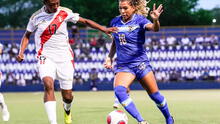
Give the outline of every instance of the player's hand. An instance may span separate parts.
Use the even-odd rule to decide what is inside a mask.
[[[22,54],[20,54],[16,56],[16,60],[19,62],[22,62],[24,59],[24,55]]]
[[[112,37],[111,33],[117,33],[118,29],[117,27],[109,27],[111,28],[106,28],[104,32],[106,33],[104,34],[107,34],[111,39]]]
[[[154,20],[159,20],[159,18],[161,14],[163,11],[163,6],[161,3],[156,10],[156,5],[154,2],[153,9],[150,13],[151,18]]]
[[[112,66],[113,60],[109,57],[108,57],[105,59],[104,66],[106,69],[112,69],[114,67]]]

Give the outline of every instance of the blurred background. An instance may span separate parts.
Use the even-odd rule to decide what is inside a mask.
[[[153,0],[149,3],[148,7],[152,8],[153,3],[164,5],[164,11],[160,19],[161,25],[161,29],[158,33],[150,32],[146,32],[146,39],[145,46],[147,50],[147,55],[151,61],[158,84],[161,89],[220,89],[220,0]],[[3,53],[0,57],[0,70],[2,73],[2,86],[1,91],[5,92],[18,91],[43,91],[43,85],[39,78],[37,67],[37,61],[35,55],[34,35],[32,35],[29,45],[25,53],[25,60],[21,63],[17,63],[15,59],[18,52],[19,44],[29,19],[33,13],[42,7],[42,0],[0,0],[0,53]],[[75,55],[75,70],[73,90],[113,90],[112,85],[114,74],[111,70],[104,69],[103,63],[105,58],[108,53],[111,44],[111,40],[104,34],[96,30],[91,29],[80,24],[74,25],[69,23],[69,33],[70,43]],[[95,21],[103,25],[108,26],[111,19],[118,15],[118,0],[61,0],[61,6],[68,7],[81,16]],[[134,83],[131,87],[133,89],[142,89],[138,83]],[[59,90],[58,82],[56,82],[56,90]]]

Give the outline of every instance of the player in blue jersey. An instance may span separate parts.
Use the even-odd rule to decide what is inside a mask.
[[[136,77],[143,87],[147,92],[152,100],[156,103],[157,106],[163,114],[166,120],[166,124],[174,124],[174,120],[169,111],[167,103],[163,95],[159,91],[152,69],[146,54],[146,49],[144,48],[145,36],[145,31],[155,31],[155,32],[159,31],[160,27],[159,17],[163,11],[163,7],[161,4],[157,9],[155,3],[153,6],[153,10],[149,13],[153,21],[153,22],[149,21],[146,17],[148,14],[148,8],[146,8],[147,2],[144,0],[119,0],[119,6],[120,16],[115,17],[111,22],[111,27],[118,27],[118,33],[113,33],[113,42],[107,59],[104,64],[106,68],[111,68],[112,59],[116,51],[117,56],[116,63],[114,67],[115,76],[114,83],[114,90],[115,94],[119,101],[130,115],[132,115],[138,122],[138,124],[148,124],[148,122],[143,119],[132,100],[129,96],[127,92],[127,87],[128,89]]]

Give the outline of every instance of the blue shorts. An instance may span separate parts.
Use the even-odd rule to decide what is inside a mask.
[[[152,71],[152,66],[148,63],[150,62],[141,62],[138,66],[132,67],[130,67],[125,65],[121,65],[119,66],[115,65],[114,70],[114,72],[115,74],[119,72],[127,72],[131,73],[135,75],[138,81],[139,80],[143,78],[143,77],[151,71]]]

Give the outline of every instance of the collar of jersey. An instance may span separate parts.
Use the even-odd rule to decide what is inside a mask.
[[[133,14],[131,19],[129,21],[125,22],[123,22],[122,17],[121,15],[121,19],[120,17],[121,20],[121,23],[125,25],[126,24],[133,20],[136,15],[137,14]]]
[[[58,10],[54,13],[47,13],[45,10],[45,6],[46,8],[45,4],[41,9],[43,12],[49,15],[51,15],[57,13],[60,9],[60,7],[58,7]]]

